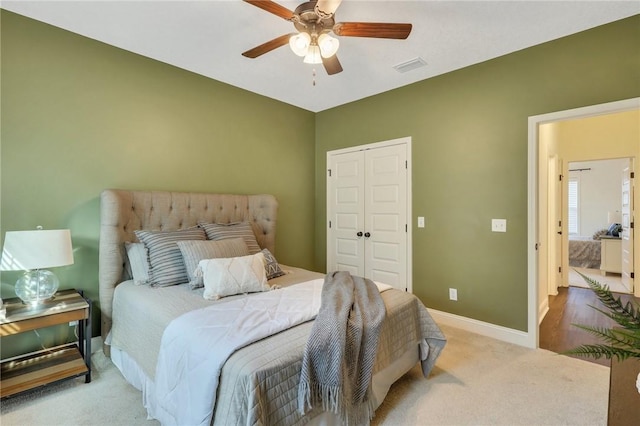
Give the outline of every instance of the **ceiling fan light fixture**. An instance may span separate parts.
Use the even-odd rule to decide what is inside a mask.
[[[321,18],[326,19],[332,17],[341,3],[342,0],[318,0],[314,8],[315,13]]]
[[[282,35],[266,42],[242,53],[245,58],[255,58],[288,44],[294,53],[303,58],[303,63],[322,64],[328,75],[333,75],[344,71],[337,56],[340,42],[327,34],[331,33],[338,37],[360,37],[404,40],[411,34],[412,24],[408,23],[373,22],[336,22],[335,13],[341,4],[343,0],[303,0],[293,11],[278,4],[276,0],[243,0],[246,2],[293,24],[296,32]]]
[[[299,56],[303,57],[307,55],[311,41],[310,35],[304,32],[301,32],[297,34],[290,37],[289,42],[290,47],[295,54]]]
[[[336,54],[338,50],[339,46],[339,40],[333,37],[328,34],[324,33],[319,36],[318,40],[318,44],[320,49],[321,55],[324,58],[328,58]]]
[[[304,63],[311,64],[321,64],[322,62],[322,58],[319,46],[317,44],[313,44],[308,47],[308,52],[303,61]]]

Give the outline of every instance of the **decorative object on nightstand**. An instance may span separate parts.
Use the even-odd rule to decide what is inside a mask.
[[[622,223],[622,216],[620,211],[618,210],[614,210],[616,211],[608,211],[607,214],[607,223],[610,224],[614,224],[614,223],[618,224]]]
[[[59,283],[58,279],[52,272],[43,268],[56,267],[70,265],[74,263],[70,232],[69,230],[44,230],[39,226],[37,230],[27,231],[10,231],[5,234],[4,246],[0,266],[0,270],[7,271],[21,270],[26,271],[17,281],[15,287],[16,294],[24,303],[37,304],[52,297],[58,289]]]

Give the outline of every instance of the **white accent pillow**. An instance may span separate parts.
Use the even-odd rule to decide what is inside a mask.
[[[125,242],[125,248],[127,253],[128,267],[129,265],[131,275],[136,285],[149,284],[149,263],[147,250],[143,243],[135,243]]]
[[[260,252],[252,255],[230,258],[206,259],[199,262],[196,272],[196,276],[202,275],[204,283],[204,298],[210,300],[216,300],[222,297],[245,293],[266,291],[270,290],[267,280],[265,270],[265,259],[263,253]]]

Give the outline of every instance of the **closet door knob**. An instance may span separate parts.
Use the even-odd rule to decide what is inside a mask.
[[[357,237],[361,237],[363,236],[363,232],[359,231],[361,232],[357,232]]]
[[[367,232],[364,234],[365,238],[368,238],[372,235],[368,232]]]

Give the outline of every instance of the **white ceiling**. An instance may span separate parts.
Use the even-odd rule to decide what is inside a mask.
[[[145,56],[314,112],[320,111],[393,89],[590,28],[640,13],[640,1],[442,1],[425,0],[403,1],[392,0],[382,1],[344,0],[336,13],[336,21],[392,22],[413,23],[413,31],[406,41],[348,37],[340,37],[339,59],[345,71],[329,77],[322,66],[304,64],[286,45],[255,59],[244,58],[241,53],[276,37],[293,31],[293,24],[241,0],[192,1],[1,1],[2,8],[85,36]],[[417,57],[424,59],[428,66],[404,73],[397,72],[393,66]],[[292,11],[301,1],[277,1]]]

